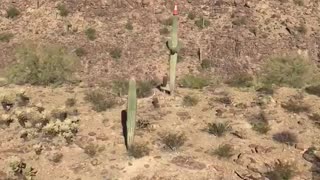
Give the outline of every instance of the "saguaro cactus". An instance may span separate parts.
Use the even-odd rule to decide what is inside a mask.
[[[130,151],[133,145],[135,128],[136,122],[137,103],[137,97],[136,86],[136,82],[134,78],[131,78],[129,82],[128,98],[127,111],[127,123],[126,121],[127,129],[127,140],[128,150]]]
[[[165,87],[163,89],[171,91],[170,92],[170,94],[174,94],[175,86],[176,72],[176,68],[178,53],[180,49],[180,43],[178,39],[178,19],[177,15],[178,15],[177,5],[175,5],[173,13],[173,19],[172,17],[173,22],[172,25],[171,38],[172,39],[168,40],[167,44],[170,51],[170,74],[169,72],[170,79],[169,88]]]

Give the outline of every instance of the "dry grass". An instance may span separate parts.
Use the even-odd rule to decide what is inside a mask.
[[[184,95],[183,102],[183,106],[187,106],[188,107],[197,105],[199,101],[199,99],[195,96],[186,95],[185,97]]]
[[[274,167],[263,175],[266,175],[264,176],[271,180],[288,180],[292,179],[295,175],[295,168],[292,164],[284,163],[278,162],[280,163],[275,163]]]
[[[221,145],[212,152],[212,155],[214,155],[221,159],[221,158],[228,159],[232,157],[234,155],[233,152],[234,151],[232,146],[228,144],[225,144]]]
[[[228,124],[230,123],[225,122],[223,123],[209,123],[208,126],[208,133],[211,134],[212,134],[218,137],[222,137],[223,136],[233,128]]]
[[[141,143],[139,144],[134,144],[130,150],[129,153],[130,156],[134,156],[132,157],[139,159],[137,158],[141,158],[145,156],[148,156],[150,152],[150,150],[147,145],[148,144]]]
[[[183,77],[180,81],[181,86],[185,88],[196,89],[201,89],[209,85],[210,83],[209,79],[207,78],[206,78],[199,76],[191,75],[187,75]]]
[[[112,95],[107,93],[101,89],[95,89],[97,90],[93,90],[86,93],[85,100],[91,103],[93,107],[93,111],[94,110],[98,112],[106,111],[108,109],[112,108],[117,105],[117,103],[116,98]]]
[[[18,62],[10,66],[7,70],[7,77],[9,82],[19,84],[46,85],[59,85],[63,83],[70,82],[74,80],[72,75],[75,71],[77,66],[77,61],[75,56],[74,56],[61,46],[56,45],[52,45],[40,46],[33,44],[28,44],[28,43],[23,46],[18,48],[16,55]]]
[[[171,150],[175,150],[179,149],[183,144],[184,146],[184,144],[187,139],[184,133],[176,133],[170,132],[166,134],[162,137],[162,141],[166,146],[167,147],[171,149]]]
[[[293,133],[288,131],[284,131],[277,133],[273,135],[273,140],[274,140],[280,143],[286,144],[292,146],[298,142],[296,134]]]

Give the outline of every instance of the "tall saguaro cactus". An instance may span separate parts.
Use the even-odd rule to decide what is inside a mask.
[[[178,19],[177,15],[178,15],[177,5],[175,5],[173,13],[172,24],[171,38],[172,39],[168,40],[167,44],[170,51],[170,71],[169,75],[170,79],[169,88],[165,87],[162,89],[169,90],[170,92],[170,94],[174,94],[175,87],[176,71],[176,67],[178,55],[178,53],[180,49],[180,45],[181,45],[178,39]]]
[[[130,151],[133,145],[134,140],[134,136],[136,123],[137,102],[137,95],[136,86],[136,82],[134,78],[131,78],[129,82],[128,98],[127,111],[127,123],[126,121],[127,128],[127,140],[128,150]]]

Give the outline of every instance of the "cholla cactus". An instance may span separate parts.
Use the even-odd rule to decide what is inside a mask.
[[[127,123],[126,121],[127,129],[127,140],[128,150],[130,151],[133,145],[135,128],[136,124],[136,120],[137,102],[137,97],[136,86],[136,82],[134,78],[131,78],[129,82],[128,100],[127,115]]]

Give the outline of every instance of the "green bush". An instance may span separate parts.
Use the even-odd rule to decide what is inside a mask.
[[[295,166],[291,165],[293,164],[284,163],[278,162],[280,163],[275,163],[275,164],[272,169],[271,169],[264,174],[268,179],[273,180],[289,180],[293,178],[296,174],[295,170]]]
[[[195,25],[201,29],[203,29],[209,26],[210,25],[210,21],[209,21],[202,17],[199,18],[199,19],[195,21]]]
[[[85,33],[88,39],[92,41],[96,39],[96,30],[92,28],[89,28],[85,30]]]
[[[9,7],[11,8],[7,9],[6,13],[7,11],[7,18],[11,18],[11,19],[16,17],[20,15],[20,12],[17,8],[13,7]]]
[[[58,10],[60,15],[61,16],[65,17],[66,16],[70,13],[69,12],[65,5],[63,4],[59,4],[57,7]]]
[[[187,75],[183,77],[180,81],[181,86],[185,88],[197,89],[201,89],[209,85],[210,83],[209,79],[203,77],[192,75]]]
[[[234,155],[233,152],[234,151],[232,146],[228,144],[224,144],[222,145],[221,145],[216,149],[212,152],[212,155],[218,156],[218,158],[221,158],[219,159],[223,158],[228,159],[232,157]]]
[[[91,103],[94,111],[99,112],[105,111],[108,109],[112,108],[117,105],[117,102],[115,97],[110,94],[106,93],[104,90],[100,89],[98,89],[91,91],[87,92],[85,96],[85,100]]]
[[[300,56],[285,56],[281,57],[275,57],[270,60],[263,66],[261,76],[261,82],[266,85],[272,85],[272,84],[280,86],[287,86],[291,87],[298,88],[302,87],[311,82],[315,76],[313,69],[313,65],[307,59]]]
[[[38,45],[26,43],[24,46],[18,48],[16,54],[17,62],[9,67],[6,74],[9,82],[19,84],[45,85],[53,84],[57,85],[61,84],[65,82],[69,82],[73,80],[72,75],[76,69],[76,58],[72,54],[67,52],[63,47],[56,45],[36,46]]]
[[[209,123],[208,126],[208,133],[211,134],[212,134],[218,137],[222,137],[223,136],[233,128],[229,125],[229,123],[224,122],[226,123]]]
[[[185,97],[184,95],[183,101],[183,105],[188,107],[197,105],[199,101],[199,99],[195,96],[186,95]]]
[[[231,86],[234,87],[239,87],[237,88],[244,87],[250,87],[254,85],[254,84],[253,80],[254,82],[253,76],[249,75],[251,74],[245,73],[237,73],[233,75],[226,83]]]
[[[11,33],[0,33],[0,42],[8,42],[12,39],[14,35]]]

